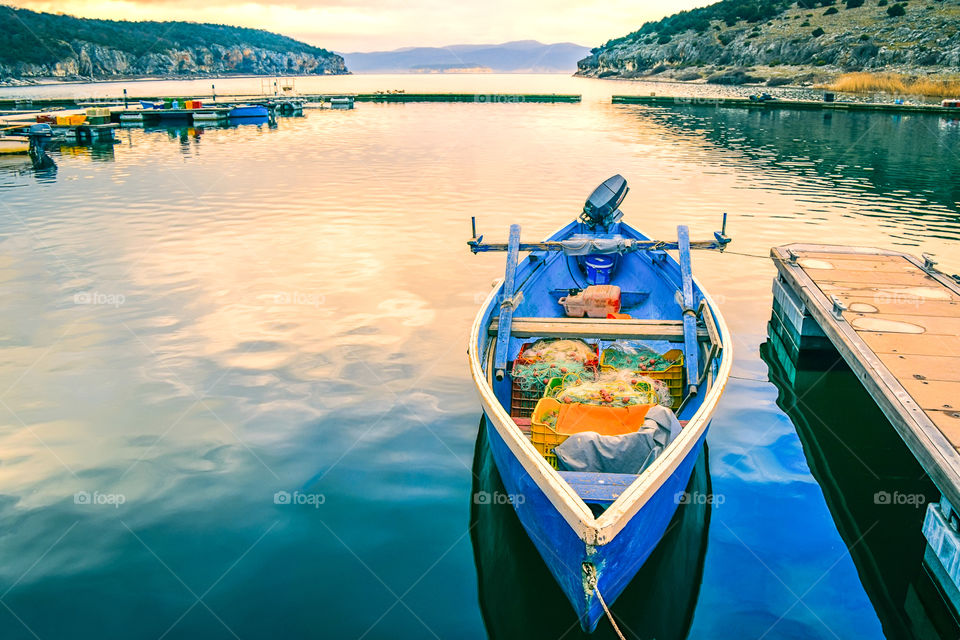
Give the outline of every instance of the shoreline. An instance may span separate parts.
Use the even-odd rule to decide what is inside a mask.
[[[323,74],[230,74],[212,76],[181,75],[169,76],[142,76],[112,77],[81,79],[62,79],[57,77],[47,76],[32,78],[28,80],[21,79],[9,80],[0,82],[0,88],[9,88],[55,86],[78,84],[110,84],[128,82],[146,82],[173,81],[177,82],[203,80],[217,80],[263,78],[301,78],[334,77],[354,75],[351,71],[345,73]]]
[[[699,78],[686,80],[666,73],[684,71],[680,69],[669,69],[659,73],[646,75],[604,75],[576,72],[573,77],[602,80],[725,87],[745,87],[759,90],[782,89],[821,91],[861,96],[885,96],[934,101],[944,99],[944,94],[888,90],[879,84],[875,87],[856,90],[846,89],[836,86],[847,76],[865,74],[881,78],[885,76],[895,76],[903,80],[926,78],[934,82],[960,82],[960,75],[946,69],[933,73],[923,69],[906,68],[882,69],[870,71],[850,71],[837,68],[814,67],[815,71],[809,71],[806,66],[790,67],[771,67],[767,72],[775,74],[758,82],[732,81],[738,75],[749,78],[755,73],[763,73],[755,67],[728,68],[724,67],[703,67]],[[804,83],[794,83],[788,79],[786,71],[793,71],[794,79],[803,77]],[[725,81],[711,82],[710,77],[725,77]],[[770,80],[777,80],[772,85]]]

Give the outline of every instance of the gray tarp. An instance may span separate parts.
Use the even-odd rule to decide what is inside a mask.
[[[572,435],[554,450],[562,470],[582,472],[640,474],[680,432],[681,427],[675,415],[670,409],[658,405],[650,409],[645,418],[643,426],[637,432],[621,436],[604,436],[594,432],[586,432]]]
[[[620,237],[616,238],[599,238],[592,236],[583,236],[577,235],[561,242],[564,253],[568,255],[607,254],[618,253],[623,253],[628,250],[631,243],[628,239]]]

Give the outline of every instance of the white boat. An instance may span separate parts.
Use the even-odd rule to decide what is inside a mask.
[[[25,154],[29,153],[30,144],[28,138],[10,137],[0,137],[0,155],[17,154]]]
[[[342,96],[340,97],[333,97],[329,98],[330,108],[343,109],[352,109],[354,106],[354,98],[349,96]]]

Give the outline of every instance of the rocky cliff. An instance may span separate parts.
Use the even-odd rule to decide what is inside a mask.
[[[886,0],[799,0],[764,0],[748,3],[743,0],[725,0],[714,5],[682,13],[644,25],[638,31],[604,44],[578,63],[578,75],[625,78],[660,75],[681,80],[705,79],[717,82],[766,82],[777,84],[847,71],[890,70],[922,74],[960,71],[960,0],[912,0],[900,4]]]
[[[326,50],[265,31],[208,24],[106,21],[40,13],[0,6],[0,81],[49,77],[68,79],[143,76],[188,76],[238,73],[243,74],[297,75],[347,73],[343,58]]]

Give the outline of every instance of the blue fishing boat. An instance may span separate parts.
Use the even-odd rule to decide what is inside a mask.
[[[657,546],[680,503],[711,498],[684,494],[732,365],[732,339],[715,304],[692,275],[691,249],[723,250],[729,241],[724,228],[707,241],[691,242],[686,226],[679,226],[676,240],[652,240],[622,221],[620,205],[629,191],[624,177],[616,175],[600,185],[588,199],[580,216],[541,242],[521,243],[519,225],[511,226],[507,244],[486,243],[474,230],[469,246],[473,252],[506,251],[505,279],[488,296],[473,324],[468,350],[470,367],[486,417],[490,450],[519,520],[577,614],[583,629],[592,633],[605,613],[615,622],[609,609]],[[524,418],[524,390],[517,391],[518,358],[534,341],[577,340],[600,352],[624,345],[643,345],[643,349],[675,354],[677,366],[669,367],[676,401],[666,412],[675,429],[652,426],[653,439],[640,437],[651,422],[613,434],[591,425],[594,408],[620,417],[639,407],[591,407],[577,428],[565,432],[558,421],[554,429],[540,407],[557,401],[561,420],[582,405],[567,405],[550,398],[551,390],[566,388],[568,375],[547,385],[531,416]],[[618,311],[597,316],[576,304],[592,290],[618,291]],[[634,457],[641,440],[649,445],[648,455],[639,461]],[[598,456],[580,455],[591,447]]]
[[[262,105],[240,105],[235,107],[228,112],[228,117],[232,119],[247,118],[259,118],[261,119],[269,117],[269,112],[267,107]]]

